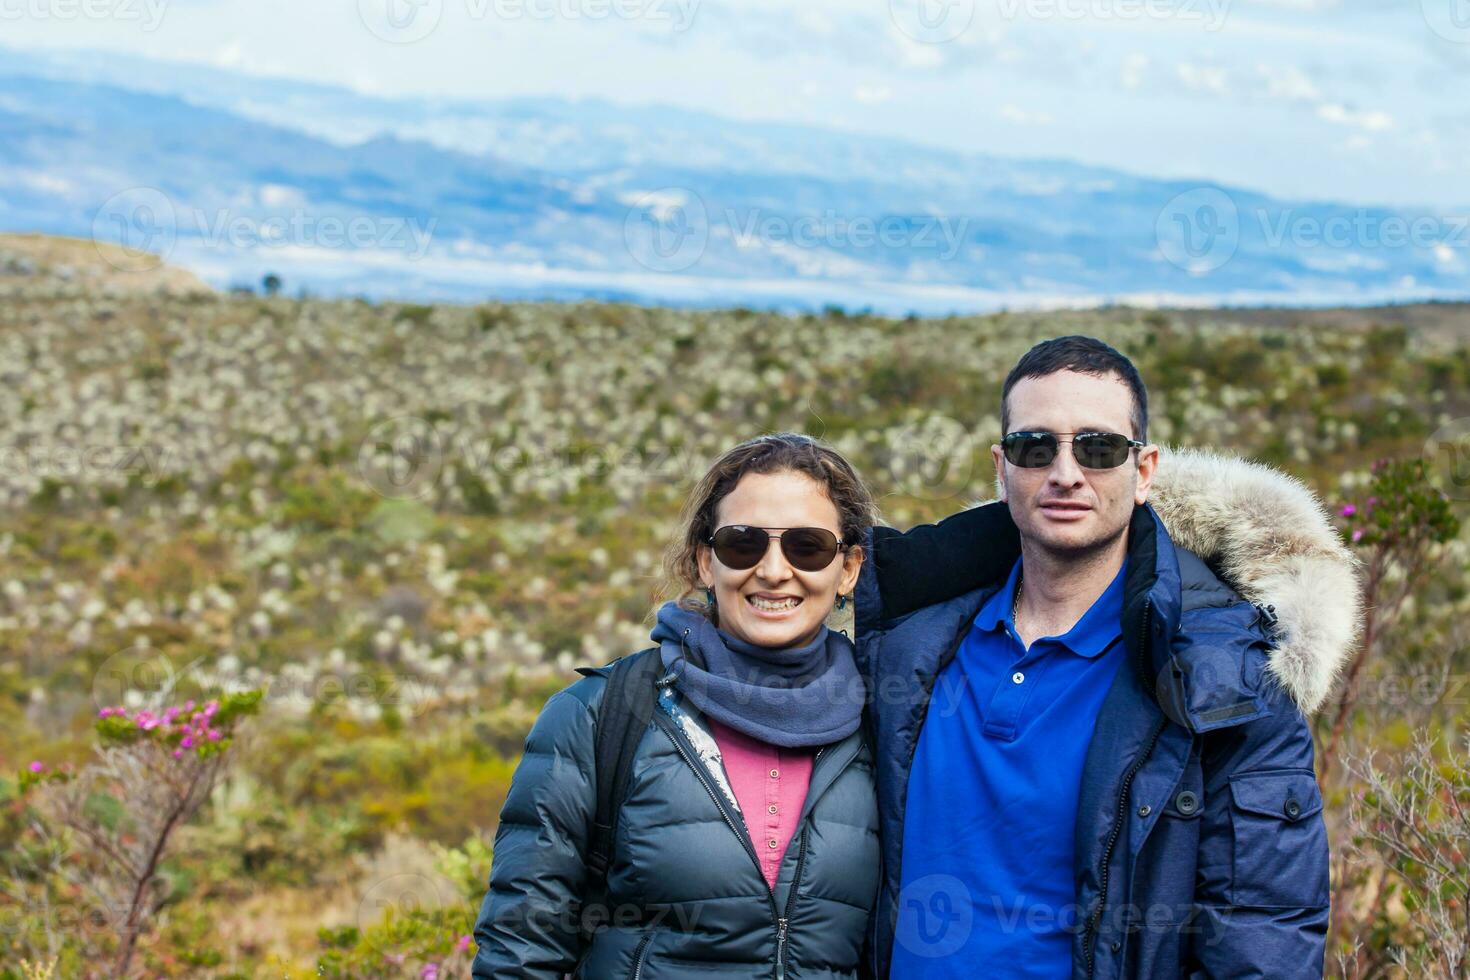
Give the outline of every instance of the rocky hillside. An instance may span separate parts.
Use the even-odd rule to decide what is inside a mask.
[[[1470,312],[1460,306],[1349,313],[1104,311],[911,320],[841,315],[790,317],[739,309],[703,313],[594,303],[434,306],[217,295],[173,268],[124,271],[117,254],[85,242],[5,236],[0,249],[0,447],[0,772],[86,760],[99,706],[144,703],[161,692],[268,686],[264,711],[232,777],[173,865],[167,923],[143,942],[151,976],[308,976],[379,920],[381,883],[418,875],[466,925],[474,905],[449,884],[457,867],[476,888],[475,842],[491,832],[522,737],[547,693],[569,681],[572,664],[608,659],[641,645],[677,503],[708,459],[738,440],[766,430],[797,429],[824,437],[849,454],[878,493],[887,520],[900,525],[940,517],[987,493],[1000,383],[1015,358],[1041,338],[1080,331],[1102,337],[1133,356],[1152,390],[1154,440],[1229,449],[1288,468],[1335,501],[1359,493],[1375,458],[1420,454],[1433,435],[1470,417]],[[1464,542],[1457,546],[1456,589],[1421,615],[1468,620]],[[32,934],[0,896],[0,944]]]

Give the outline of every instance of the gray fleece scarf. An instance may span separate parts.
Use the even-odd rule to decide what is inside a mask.
[[[867,692],[856,665],[853,644],[847,637],[823,626],[815,641],[800,647],[773,649],[750,644],[716,628],[706,617],[668,601],[660,609],[650,638],[659,643],[663,667],[674,674],[674,686],[703,713],[747,735],[781,747],[815,747],[840,741],[858,728]]]

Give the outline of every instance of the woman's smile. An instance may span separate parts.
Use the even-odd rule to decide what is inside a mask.
[[[802,597],[798,596],[767,592],[760,592],[745,595],[747,604],[760,616],[767,619],[784,619],[793,613],[803,601]]]

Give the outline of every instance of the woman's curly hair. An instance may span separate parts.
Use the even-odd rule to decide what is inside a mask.
[[[862,543],[866,530],[878,522],[878,511],[872,495],[847,459],[830,446],[803,434],[784,432],[757,437],[737,445],[718,459],[699,481],[681,509],[681,532],[664,552],[665,598],[675,600],[681,607],[704,614],[717,624],[717,611],[703,599],[698,560],[699,552],[715,529],[717,507],[746,474],[789,472],[805,474],[821,486],[838,511],[842,539],[849,543]]]

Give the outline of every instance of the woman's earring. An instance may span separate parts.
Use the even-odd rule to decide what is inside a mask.
[[[712,588],[707,588],[704,589],[707,601],[707,604],[713,606],[715,603],[715,596]]]
[[[837,598],[836,609],[840,611],[846,609],[847,599],[847,595],[839,594]]]

